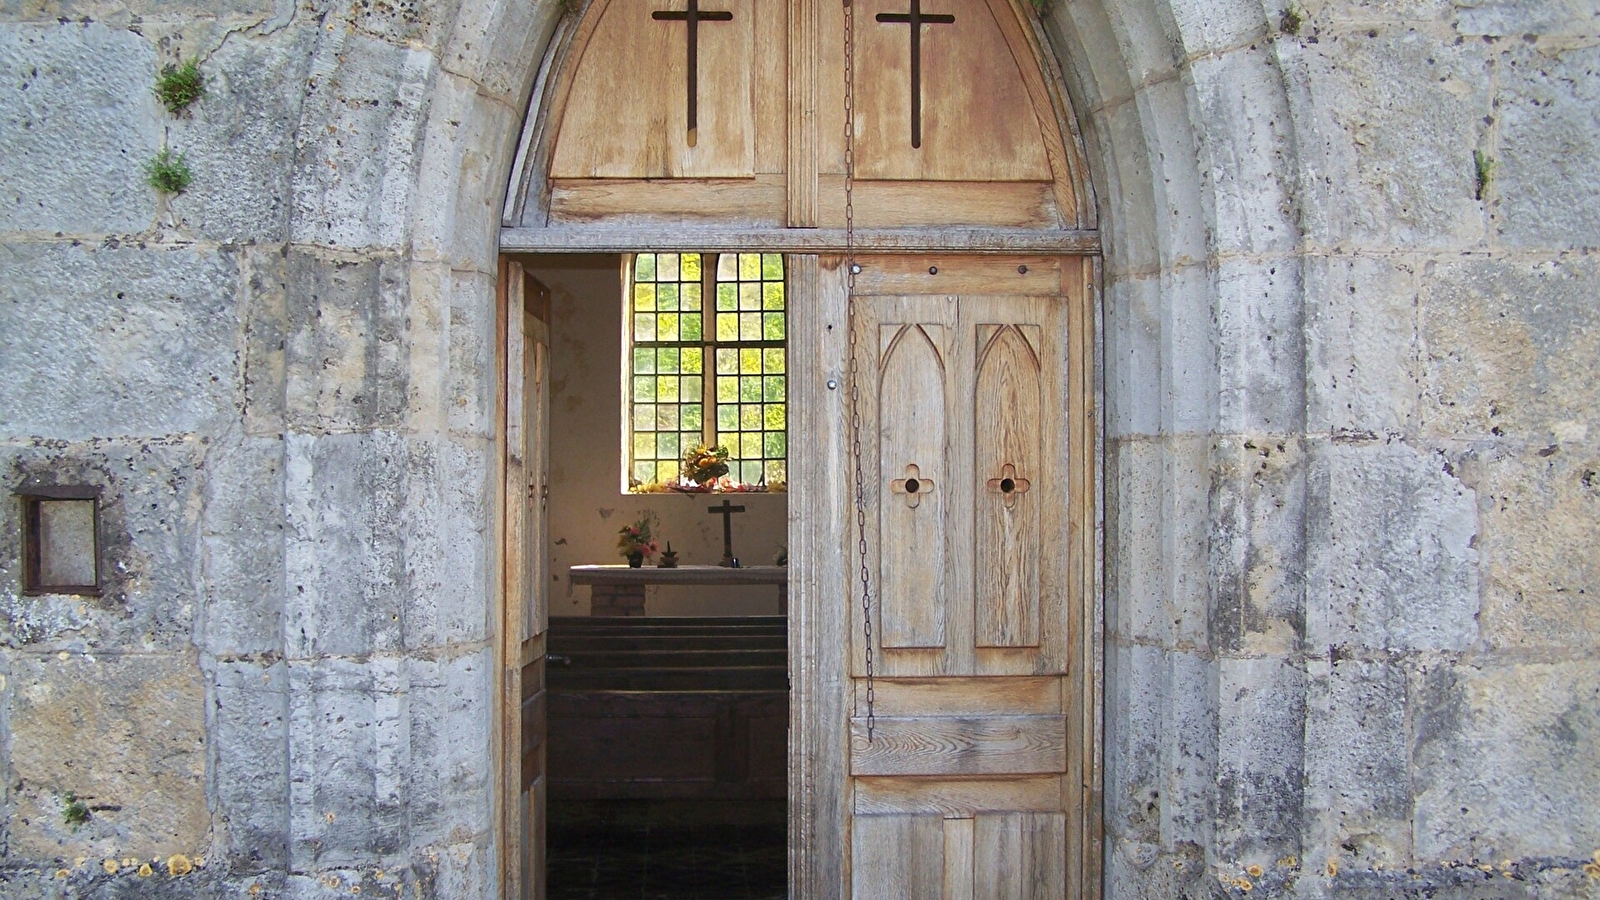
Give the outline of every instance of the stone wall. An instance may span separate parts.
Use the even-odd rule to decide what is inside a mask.
[[[1600,527],[1596,293],[1600,293],[1600,17],[1586,0],[1055,0],[1044,26],[1081,116],[1106,236],[1103,328],[1106,886],[1114,900],[1232,895],[1374,898],[1587,897],[1597,889],[1580,868],[1600,846],[1600,671],[1593,540]],[[0,506],[1,896],[202,897],[493,897],[488,579],[497,562],[489,521],[495,232],[517,131],[560,8],[556,1],[0,0],[0,467],[10,488],[33,476],[103,485],[108,590],[100,598],[19,595],[17,503]],[[198,56],[210,91],[186,116],[162,113],[149,91],[161,65]],[[142,166],[164,142],[188,155],[194,186],[167,200],[143,185]],[[90,818],[66,821],[74,797]]]

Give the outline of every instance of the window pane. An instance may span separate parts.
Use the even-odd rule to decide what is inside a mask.
[[[635,280],[640,281],[654,281],[656,264],[655,254],[637,254],[635,262]]]
[[[679,277],[679,254],[657,254],[657,281],[677,281]]]
[[[717,348],[716,353],[717,373],[728,375],[737,374],[739,369],[739,353],[736,349],[722,348]]]
[[[701,374],[703,370],[703,349],[699,347],[686,347],[681,350],[682,371],[687,374]]]
[[[651,430],[655,429],[656,407],[652,404],[636,404],[633,408],[633,426],[635,430]]]
[[[721,311],[732,311],[738,309],[738,285],[734,283],[719,283],[717,287],[717,309]]]
[[[752,375],[760,374],[762,370],[762,351],[758,348],[748,348],[739,350],[739,370],[741,374]]]
[[[655,341],[655,315],[647,313],[634,315],[634,340],[642,342]]]
[[[650,461],[636,461],[633,465],[633,479],[642,483],[655,480],[655,463]]]
[[[717,379],[717,399],[718,403],[737,401],[739,396],[738,378],[734,376],[724,376]]]
[[[636,433],[633,438],[634,456],[636,460],[654,459],[656,436],[652,433]]]
[[[671,482],[677,479],[680,467],[680,463],[676,460],[667,460],[657,463],[657,480],[664,482]]]
[[[680,339],[687,342],[696,342],[702,340],[702,315],[695,313],[686,313],[681,316],[680,323]]]
[[[767,484],[787,483],[787,474],[785,461],[781,460],[768,460],[765,464],[765,473]]]
[[[675,341],[679,339],[679,316],[675,313],[664,313],[657,316],[657,340],[664,341]]]
[[[784,310],[784,285],[780,282],[770,282],[762,284],[762,307],[767,310]]]
[[[677,459],[681,454],[679,436],[675,433],[660,433],[656,437],[657,446],[656,450],[658,459],[668,460]]]
[[[700,398],[703,388],[702,378],[698,376],[685,376],[680,379],[680,399],[687,402]]]
[[[738,430],[739,422],[739,407],[735,404],[722,404],[717,407],[718,417],[717,426],[719,433],[733,432]],[[719,442],[725,442],[726,438],[719,434]]]
[[[741,459],[761,459],[762,436],[759,432],[753,433],[745,432],[740,435],[741,450],[739,455]]]
[[[763,379],[763,399],[769,402],[778,402],[786,400],[786,376],[768,376]]]
[[[759,402],[762,398],[761,378],[757,376],[744,376],[739,379],[739,399],[743,402]]]
[[[761,309],[761,283],[740,283],[739,288],[739,310],[752,311]]]
[[[741,280],[759,281],[761,277],[761,254],[739,254],[739,276]]]
[[[786,403],[773,403],[765,405],[763,427],[768,430],[784,430],[786,426]]]
[[[701,404],[684,404],[681,408],[681,427],[694,432],[698,434],[703,428],[703,408]]]
[[[724,342],[736,342],[739,338],[738,313],[718,313],[717,318],[717,328],[716,339],[719,343]]]
[[[656,351],[657,359],[657,372],[663,374],[676,374],[679,369],[679,361],[680,351],[676,348],[661,348]]]
[[[763,455],[768,459],[782,458],[786,456],[786,434],[779,432],[768,432],[763,435]]]
[[[674,431],[679,428],[679,407],[672,404],[662,404],[656,407],[657,411],[653,430]]]
[[[740,419],[739,426],[741,430],[761,431],[762,425],[762,407],[757,404],[745,404],[740,407]]]
[[[655,351],[648,348],[635,348],[633,358],[633,374],[655,374]]]
[[[635,402],[652,402],[655,398],[655,378],[650,376],[635,376],[633,382],[634,393],[633,398]]]
[[[724,253],[718,256],[718,281],[732,282],[738,279],[738,263],[737,254]]]
[[[700,254],[682,254],[680,280],[687,282],[700,280],[702,276],[702,259]]]
[[[679,398],[678,391],[678,378],[663,377],[657,379],[656,394],[655,399],[659,402],[677,402]]]
[[[658,311],[676,311],[679,307],[679,286],[675,284],[659,284],[656,290],[656,304]]]
[[[761,277],[765,280],[782,280],[784,276],[783,265],[783,259],[782,254],[768,253],[762,255],[762,270]]]
[[[680,310],[699,310],[702,306],[702,286],[697,282],[692,283],[685,283],[680,286],[681,293],[680,304]]]
[[[783,348],[767,348],[763,351],[764,363],[764,373],[769,374],[785,374],[785,357],[786,353]]]
[[[656,284],[634,284],[634,311],[645,312],[654,310],[656,301]]]
[[[742,312],[738,315],[740,320],[739,331],[739,341],[760,341],[762,337],[762,331],[761,314],[752,312]]]

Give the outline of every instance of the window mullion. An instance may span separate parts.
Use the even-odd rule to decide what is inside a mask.
[[[702,256],[702,343],[703,347],[702,380],[702,440],[707,448],[716,444],[716,386],[717,378],[715,366],[716,338],[715,327],[717,275],[720,254],[707,253]]]

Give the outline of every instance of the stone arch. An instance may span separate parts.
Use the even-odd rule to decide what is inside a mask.
[[[1293,440],[1306,429],[1300,147],[1309,129],[1296,112],[1306,80],[1264,6],[1245,1],[1206,8],[1165,0],[1058,0],[1042,22],[1080,117],[1105,248],[1102,309],[1105,691],[1104,767],[1107,882],[1146,896],[1192,870],[1154,859],[1202,863],[1256,841],[1272,847],[1291,826],[1292,809],[1245,816],[1268,837],[1213,833],[1211,807],[1240,810],[1251,785],[1299,774],[1298,758],[1262,759],[1261,749],[1298,723],[1235,719],[1219,694],[1242,678],[1259,676],[1292,704],[1297,688],[1284,653],[1228,658],[1242,647],[1240,619],[1254,611],[1303,622],[1303,586],[1290,577],[1262,601],[1245,584],[1262,554],[1294,554],[1294,531],[1304,526],[1305,484]],[[482,339],[491,338],[497,235],[520,127],[549,48],[565,26],[560,2],[463,0],[440,14],[432,51],[323,32],[312,55],[312,90],[301,113],[291,230],[295,242],[333,257],[355,248],[382,250],[402,268],[411,368],[400,431],[456,435],[469,452],[487,439],[492,392]],[[394,101],[376,112],[319,100],[316,85],[361,79],[376,54],[399,75],[379,93]],[[340,129],[388,135],[382,172],[363,181],[356,150],[339,146]],[[492,829],[471,843],[457,877],[482,879],[482,895],[494,894]],[[1249,435],[1283,436],[1291,447],[1266,479],[1247,472]],[[490,551],[479,547],[477,609],[458,611],[468,620],[488,622]],[[480,704],[470,744],[482,774],[490,770],[489,714]],[[487,821],[492,803],[484,780],[452,788]],[[480,521],[491,487],[485,480],[477,508],[466,498],[449,499],[459,522]],[[1140,810],[1152,790],[1169,828],[1150,827]],[[466,629],[472,640],[492,640],[484,624]]]

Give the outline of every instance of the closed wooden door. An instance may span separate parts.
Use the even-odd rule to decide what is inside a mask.
[[[862,258],[855,298],[858,395],[863,424],[862,460],[868,519],[868,567],[873,596],[874,719],[869,737],[864,637],[857,632],[852,655],[854,697],[849,750],[851,891],[859,899],[1064,898],[1079,880],[1075,869],[1085,800],[1071,755],[1074,682],[1083,669],[1075,647],[1082,581],[1081,510],[1092,509],[1082,468],[1087,437],[1082,359],[1086,262],[1074,257],[903,257]],[[861,616],[859,582],[853,616]]]
[[[515,834],[520,836],[515,870],[507,874],[521,887],[507,895],[536,900],[545,897],[545,805],[547,792],[546,763],[545,642],[548,623],[548,532],[546,510],[548,492],[549,290],[524,273],[520,265],[509,261],[501,267],[507,293],[506,488],[506,595],[505,624],[508,651],[507,696],[518,711],[506,745],[516,765]]]

